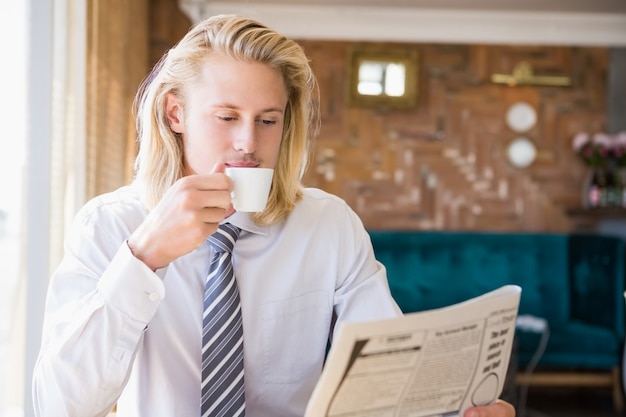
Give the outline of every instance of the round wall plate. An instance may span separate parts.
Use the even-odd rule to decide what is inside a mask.
[[[509,107],[506,116],[506,122],[510,129],[516,132],[525,132],[531,129],[536,124],[537,118],[536,112],[532,106],[525,102],[518,102]]]
[[[509,143],[507,150],[507,158],[512,165],[517,168],[525,168],[531,165],[534,161],[537,154],[537,150],[534,144],[530,139],[523,137],[518,137]]]

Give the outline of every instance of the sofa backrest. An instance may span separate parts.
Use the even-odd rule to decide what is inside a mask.
[[[392,294],[404,312],[417,311],[441,307],[468,299],[507,284],[516,284],[522,287],[519,313],[547,318],[553,323],[567,320],[570,313],[568,235],[560,234],[534,233],[451,232],[439,231],[369,231],[376,257],[386,268]]]

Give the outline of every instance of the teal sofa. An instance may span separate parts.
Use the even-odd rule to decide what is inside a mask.
[[[507,284],[518,284],[522,289],[519,314],[542,318],[547,324],[547,344],[532,374],[522,372],[530,363],[534,364],[543,334],[541,330],[517,327],[514,357],[518,368],[517,381],[533,385],[604,385],[612,389],[615,407],[621,411],[623,404],[620,371],[623,350],[625,309],[624,294],[625,248],[622,239],[610,236],[539,233],[510,233],[370,230],[370,235],[376,257],[386,268],[392,294],[403,311],[410,312],[441,307],[467,299]]]

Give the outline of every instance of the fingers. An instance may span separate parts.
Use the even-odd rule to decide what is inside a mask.
[[[225,164],[219,162],[215,164],[210,173],[212,174],[215,173],[224,173],[225,171]]]
[[[495,403],[487,406],[482,406],[474,407],[469,409],[464,413],[464,417],[515,417],[516,413],[514,407],[509,403],[505,401],[497,399]]]
[[[230,207],[231,199],[232,181],[225,175],[220,173],[205,175],[192,175],[181,178],[173,187],[171,191],[173,197],[184,209],[201,210],[205,208],[216,208],[226,210]]]
[[[175,259],[192,251],[202,244],[208,236],[215,232],[220,222],[233,212],[230,193],[232,188],[232,181],[222,173],[217,172],[207,175],[189,175],[178,180],[165,194],[162,199],[128,240],[128,245],[134,255],[145,263],[153,270],[163,267]],[[225,170],[223,165],[214,167],[215,171]]]

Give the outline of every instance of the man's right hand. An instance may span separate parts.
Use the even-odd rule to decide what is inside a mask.
[[[141,260],[154,271],[167,265],[175,259],[192,251],[198,247],[212,234],[216,231],[221,221],[234,212],[231,202],[232,181],[224,174],[224,168],[223,164],[218,164],[210,174],[185,176],[174,183],[136,231],[129,237],[128,244],[134,256]]]

